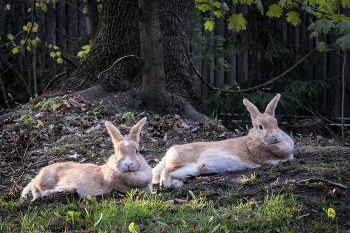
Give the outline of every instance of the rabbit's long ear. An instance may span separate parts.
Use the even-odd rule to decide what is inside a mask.
[[[280,94],[277,94],[270,102],[267,106],[265,110],[265,113],[270,115],[274,117],[275,114],[275,110],[277,106],[278,102],[280,98]]]
[[[108,120],[107,122],[106,120],[105,125],[112,139],[114,145],[115,144],[116,144],[124,139],[124,138],[121,134],[119,130],[111,123]]]
[[[140,120],[135,126],[134,125],[130,131],[129,135],[129,139],[135,141],[137,143],[139,142],[140,134],[141,131],[147,119],[145,116],[142,120]]]
[[[244,98],[243,103],[247,108],[247,109],[250,113],[252,120],[253,122],[254,120],[259,113],[260,115],[260,113],[257,107],[253,104],[247,99],[245,99]]]

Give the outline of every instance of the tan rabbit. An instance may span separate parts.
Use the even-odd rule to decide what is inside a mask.
[[[57,163],[44,167],[39,173],[23,190],[21,197],[25,197],[27,193],[31,190],[33,195],[33,199],[40,197],[47,196],[52,192],[59,192],[67,190],[74,190],[83,197],[90,195],[95,196],[108,193],[114,189],[122,191],[131,191],[137,188],[143,191],[149,191],[149,187],[152,183],[152,172],[151,168],[147,163],[142,155],[137,152],[139,144],[140,132],[146,121],[145,117],[130,130],[129,137],[125,138],[120,134],[119,130],[108,121],[105,124],[114,144],[115,154],[110,157],[107,163],[101,166],[93,164],[80,164],[72,162]]]
[[[267,106],[265,111],[262,115],[254,104],[246,99],[242,100],[250,113],[253,125],[253,128],[249,131],[248,136],[220,141],[212,142],[198,142],[181,145],[176,145],[170,148],[159,164],[152,170],[153,174],[153,184],[160,183],[161,186],[169,187],[173,185],[180,186],[185,182],[187,176],[198,176],[202,174],[217,173],[228,171],[236,171],[243,170],[247,168],[254,168],[266,163],[274,165],[281,161],[292,160],[293,156],[294,144],[293,140],[278,127],[277,121],[274,117],[275,109],[280,98],[278,93]]]

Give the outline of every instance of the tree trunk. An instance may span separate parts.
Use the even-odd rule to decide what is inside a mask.
[[[98,5],[96,0],[84,0],[85,9],[86,13],[85,12],[86,17],[87,27],[89,43],[90,47],[92,47],[95,36],[98,28],[99,16]]]
[[[138,25],[140,14],[137,0],[127,0],[123,1],[105,0],[101,11],[98,31],[94,43],[87,57],[81,62],[68,80],[59,87],[60,90],[82,90],[97,84],[105,88],[109,88],[113,91],[125,91],[136,88],[141,89],[141,86],[150,84],[145,84],[141,72],[141,61],[132,56],[121,60],[109,69],[117,59],[129,55],[134,55],[141,58],[140,33]],[[180,16],[184,23],[184,29],[186,46],[189,46],[189,39],[194,6],[194,1],[182,0],[159,0],[160,24],[162,36],[162,42],[157,45],[163,45],[165,80],[165,91],[191,100],[193,105],[193,100],[198,100],[195,96],[189,72],[189,64],[181,42],[180,31],[180,22],[176,16],[170,12],[161,10],[171,10]],[[144,66],[153,65],[150,57],[142,57],[142,61],[143,65],[142,70],[147,73],[147,69],[155,69]],[[161,85],[156,84],[148,90],[159,93],[159,89]],[[148,35],[148,39],[156,41],[154,34]]]
[[[142,73],[143,80],[142,85],[142,93],[146,108],[155,111],[162,111],[164,106],[165,75],[164,71],[163,56],[162,36],[160,28],[159,17],[158,0],[139,0],[139,26],[140,34],[141,56],[143,62]]]

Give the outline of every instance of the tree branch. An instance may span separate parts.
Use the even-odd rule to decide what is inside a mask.
[[[47,85],[43,92],[44,95],[46,91],[51,85],[52,85],[54,81],[66,74],[66,72],[63,72],[63,73],[56,75]]]
[[[128,55],[123,57],[122,57],[115,61],[109,68],[104,71],[100,73],[99,74],[97,78],[99,79],[101,74],[102,74],[108,71],[109,70],[117,63],[121,60],[128,57],[134,57],[140,60],[141,60],[140,58],[134,55]]]

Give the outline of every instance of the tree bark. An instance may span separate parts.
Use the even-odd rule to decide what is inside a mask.
[[[99,16],[98,5],[96,0],[84,0],[85,9],[86,13],[85,14],[86,18],[88,35],[89,43],[90,47],[92,47],[93,43],[98,27],[99,20]]]
[[[139,0],[139,9],[140,13],[139,20],[140,40],[141,50],[141,58],[143,62],[142,73],[143,80],[142,85],[142,93],[146,108],[155,111],[162,111],[164,106],[165,75],[163,61],[163,47],[161,43],[162,37],[160,27],[158,5],[158,0]]]
[[[142,89],[144,79],[140,71],[142,66],[142,71],[147,73],[147,69],[154,69],[144,66],[153,64],[150,57],[142,57],[142,64],[139,60],[132,57],[123,59],[110,69],[111,65],[119,58],[129,55],[134,55],[141,58],[141,47],[139,22],[140,12],[138,6],[138,0],[126,0],[122,1],[108,0],[104,0],[100,16],[98,31],[94,43],[85,59],[81,61],[69,79],[58,88],[61,90],[74,90],[74,91],[86,89],[96,84],[114,91],[125,91],[133,89]],[[165,74],[165,91],[172,94],[186,98],[194,103],[198,104],[199,102],[195,95],[189,72],[189,64],[181,41],[180,32],[180,22],[177,17],[170,12],[162,11],[163,10],[171,10],[180,16],[184,23],[183,27],[185,35],[186,47],[189,43],[194,5],[194,1],[182,0],[158,0],[159,7],[160,25],[162,36],[161,44],[158,39],[158,45],[163,45],[163,50],[164,58],[163,63]],[[161,85],[155,82],[155,87],[148,87],[154,92],[158,92]],[[149,40],[154,40],[154,34],[147,35]],[[99,76],[99,74],[107,69],[109,70]],[[162,81],[156,78],[153,80]]]

